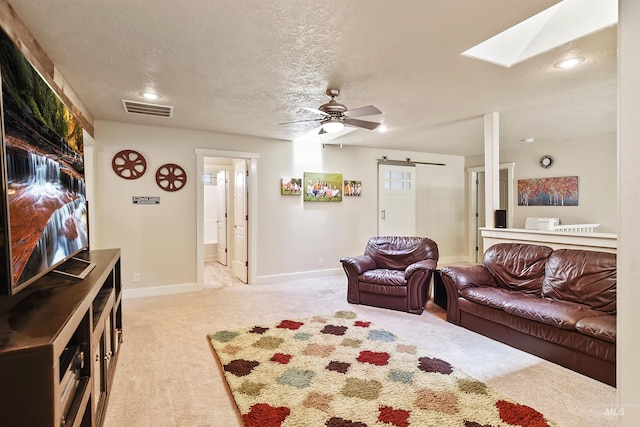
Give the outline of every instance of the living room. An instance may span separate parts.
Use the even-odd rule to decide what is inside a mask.
[[[122,248],[122,279],[125,296],[148,296],[198,290],[202,288],[199,235],[198,177],[204,156],[243,158],[250,159],[251,188],[250,215],[249,282],[254,286],[274,286],[286,279],[299,280],[341,275],[339,257],[360,253],[367,240],[377,230],[377,161],[385,156],[392,159],[410,159],[415,162],[441,163],[447,166],[418,165],[417,214],[416,233],[436,240],[441,250],[441,263],[467,261],[469,252],[469,235],[467,223],[468,194],[466,168],[484,165],[483,154],[462,155],[383,147],[375,148],[347,144],[349,135],[324,145],[315,143],[311,149],[289,141],[217,132],[168,127],[150,119],[144,124],[95,117],[93,121],[93,137],[86,133],[88,198],[90,202],[91,243],[94,248]],[[602,231],[619,233],[619,274],[631,282],[635,249],[629,247],[638,233],[632,228],[637,200],[633,166],[626,163],[637,157],[637,149],[630,145],[637,126],[623,115],[625,103],[624,93],[633,93],[637,83],[631,80],[629,88],[621,91],[619,132],[587,136],[568,141],[560,147],[552,143],[533,144],[500,152],[500,162],[516,162],[516,179],[571,175],[580,176],[580,205],[575,208],[555,208],[541,211],[515,207],[513,227],[523,227],[525,216],[560,216],[564,222],[600,222]],[[279,186],[282,176],[300,177],[308,171],[338,172],[345,178],[361,180],[365,188],[361,197],[343,200],[340,204],[303,203],[301,199],[281,196]],[[629,368],[629,376],[619,374],[618,399],[625,404],[625,417],[619,417],[621,425],[630,425],[631,413],[638,410],[634,395],[633,349],[637,344],[633,337],[633,310],[638,292],[621,283],[627,301],[621,303],[619,329],[626,346],[620,349],[619,369]],[[111,163],[115,154],[127,148],[145,154],[149,172],[138,181],[124,180],[113,173]],[[166,193],[158,188],[150,172],[167,162],[182,165],[188,177],[187,187],[181,191]],[[537,160],[543,154],[552,154],[556,160],[555,166],[542,176]],[[160,196],[160,205],[136,206],[131,203],[132,196]],[[619,23],[619,43],[623,43],[626,35]],[[366,100],[368,94],[359,94],[363,102],[379,103],[377,99]],[[71,88],[76,83],[65,74]],[[43,47],[53,40],[39,40]],[[627,65],[633,70],[637,65],[630,61]],[[638,12],[631,4],[628,12]],[[131,299],[131,305],[143,303]],[[618,84],[629,83],[622,78]],[[638,18],[631,13],[628,19]]]

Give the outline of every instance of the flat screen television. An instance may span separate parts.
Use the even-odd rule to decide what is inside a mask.
[[[55,269],[65,270],[63,265],[73,258],[76,265],[79,260],[78,253],[88,248],[89,243],[87,207],[84,174],[83,141],[83,129],[70,111],[20,51],[4,31],[0,30],[0,74],[2,78],[2,149],[0,153],[2,194],[0,198],[0,267],[1,293],[12,295],[24,289],[37,279]],[[82,276],[91,269],[89,264]]]

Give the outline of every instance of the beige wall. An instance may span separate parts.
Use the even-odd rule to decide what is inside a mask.
[[[414,161],[446,163],[446,167],[418,165],[417,202],[418,209],[417,232],[437,240],[441,251],[441,260],[446,262],[466,259],[466,244],[462,220],[464,216],[464,157],[396,151],[316,145],[150,126],[143,126],[96,120],[95,131],[93,176],[95,189],[94,200],[90,200],[95,218],[92,228],[94,247],[120,247],[122,251],[124,289],[181,285],[193,285],[196,281],[196,201],[198,180],[196,176],[196,148],[258,153],[258,182],[251,186],[257,193],[257,278],[278,278],[320,271],[341,273],[340,257],[361,254],[368,238],[377,232],[377,159],[385,155],[392,159],[411,157]],[[322,203],[302,202],[302,197],[280,196],[280,177],[301,177],[304,171],[342,173],[344,179],[361,179],[364,189],[361,197],[343,198],[341,203]],[[111,160],[117,152],[126,149],[136,150],[145,156],[148,166],[147,173],[137,180],[126,180],[117,176],[111,168]],[[164,163],[177,163],[187,171],[188,178],[186,188],[173,193],[162,190],[155,184],[155,170]],[[142,206],[132,204],[132,196],[160,196],[160,205]],[[140,273],[140,282],[132,282],[133,272]],[[318,266],[322,257],[325,266]]]
[[[513,228],[524,228],[526,217],[557,217],[564,224],[600,223],[599,232],[617,233],[617,135],[612,134],[585,137],[578,140],[566,141],[560,144],[538,143],[523,144],[520,149],[500,151],[499,163],[515,162],[514,209]],[[562,176],[578,176],[579,188],[579,205],[563,207],[553,206],[517,206],[517,179],[560,177]],[[466,167],[484,166],[484,155],[466,157]],[[554,158],[553,166],[546,169],[540,167],[538,163],[540,157],[547,154]]]

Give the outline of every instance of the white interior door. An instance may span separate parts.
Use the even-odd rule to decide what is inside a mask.
[[[378,236],[415,236],[416,232],[416,170],[415,166],[408,166],[379,164],[378,191],[379,210],[378,215]]]
[[[235,274],[242,282],[247,283],[248,274],[247,237],[248,213],[248,189],[246,161],[238,161],[234,163],[234,211],[233,216],[234,234],[233,257],[232,266]]]
[[[217,261],[223,265],[227,266],[227,252],[228,254],[227,245],[227,195],[228,181],[227,176],[228,172],[223,170],[217,173],[217,181],[218,201],[217,208],[218,212],[217,227]]]

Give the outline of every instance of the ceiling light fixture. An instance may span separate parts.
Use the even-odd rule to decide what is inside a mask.
[[[151,100],[157,100],[159,97],[159,95],[151,91],[147,90],[148,91],[141,92],[140,95],[146,99]]]
[[[562,69],[566,69],[574,67],[578,65],[583,62],[584,62],[585,58],[583,57],[571,57],[573,58],[568,58],[560,61],[554,64],[554,67],[557,68]]]
[[[377,131],[381,133],[385,133],[390,130],[390,127],[385,124],[386,123],[381,123],[376,129]]]
[[[322,122],[322,127],[326,133],[337,133],[341,131],[344,127],[344,126],[343,122],[339,119],[334,117],[330,117]]]

